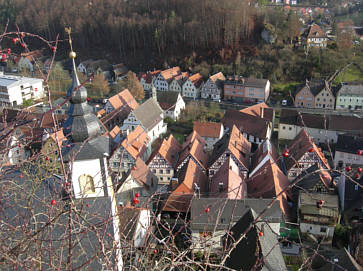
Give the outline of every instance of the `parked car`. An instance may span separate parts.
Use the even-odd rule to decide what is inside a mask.
[[[286,106],[287,104],[287,100],[282,100],[281,104],[282,106]]]

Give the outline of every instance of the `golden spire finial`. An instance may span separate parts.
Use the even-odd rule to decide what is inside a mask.
[[[68,38],[70,46],[71,51],[69,55],[70,58],[72,59],[76,58],[76,54],[73,50],[72,44],[71,33],[71,27],[65,27],[65,30],[68,35]]]

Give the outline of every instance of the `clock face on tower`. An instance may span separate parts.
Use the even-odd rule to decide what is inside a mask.
[[[79,177],[79,181],[81,192],[81,194],[91,194],[95,193],[95,187],[93,177],[89,176],[91,175],[84,174]]]

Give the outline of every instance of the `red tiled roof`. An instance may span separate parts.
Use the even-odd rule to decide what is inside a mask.
[[[260,144],[252,156],[251,161],[251,172],[255,169],[264,158],[268,155],[279,165],[280,163],[279,155],[275,147],[269,139],[266,139],[265,141]]]
[[[246,197],[247,193],[247,186],[245,181],[244,183],[244,176],[240,176],[238,168],[231,158],[228,158],[215,175],[213,175],[212,180],[210,186],[210,197],[220,197],[232,199],[242,199]],[[223,184],[223,191],[220,191],[220,184]]]
[[[309,136],[305,130],[306,129],[302,129],[299,133],[288,148],[290,156],[289,157],[284,159],[287,171],[288,170],[290,170],[305,154],[309,152],[309,149],[313,148],[313,151],[318,157],[322,164],[323,165],[324,165],[326,169],[330,169],[329,163],[328,162],[321,150],[321,149],[316,146],[314,142]]]
[[[271,122],[273,121],[273,108],[271,108],[264,102],[257,104],[246,108],[239,111],[253,116],[262,118],[267,120]]]
[[[121,131],[118,125],[116,125],[110,132],[109,130],[109,134],[112,139],[113,139],[119,134],[120,134]]]
[[[209,77],[209,79],[215,83],[219,80],[222,81],[224,81],[226,79],[222,72],[219,72]]]
[[[203,77],[198,73],[195,74],[189,77],[190,82],[197,88],[199,88],[203,81]]]
[[[274,198],[286,188],[288,187],[290,183],[287,176],[282,172],[278,166],[273,160],[270,159],[265,162],[265,164],[258,170],[247,180],[247,184],[248,196],[251,198]],[[287,203],[287,197],[291,198],[291,193],[289,189],[288,191],[279,196],[279,198],[281,209],[285,215],[290,215],[289,212],[290,209]]]
[[[175,77],[176,76],[180,74],[181,74],[181,72],[180,67],[176,66],[177,67],[170,68],[161,72],[161,74],[165,81],[169,81]]]
[[[219,138],[221,133],[222,125],[221,123],[207,122],[194,122],[193,129],[195,131],[201,136],[204,137],[208,137]]]
[[[146,146],[150,140],[150,139],[145,132],[140,126],[137,126],[135,130],[129,133],[129,134],[126,139],[123,140],[121,145],[122,145],[129,154],[135,159],[142,155],[146,150]]]
[[[308,38],[321,37],[326,37],[326,36],[325,32],[316,24],[314,24],[310,26],[308,33]]]
[[[117,94],[113,96],[108,100],[115,110],[116,110],[123,106],[127,106],[128,107],[132,110],[136,109],[138,106],[139,105],[128,89],[124,89],[124,90]]]
[[[158,184],[157,183],[157,179],[151,172],[147,166],[144,162],[139,156],[136,160],[135,169],[134,167],[131,171],[131,175],[135,180],[148,189],[152,186],[152,182],[155,181],[154,185]]]
[[[158,154],[166,160],[171,166],[175,166],[178,157],[178,153],[181,149],[181,146],[173,136],[174,135],[170,135],[167,141],[164,139],[159,148],[153,153],[149,159],[148,164],[152,161],[154,157]]]
[[[179,185],[170,195],[165,203],[163,207],[163,211],[180,212],[188,212],[191,203],[191,199],[193,198],[196,186],[200,188],[200,193],[206,193],[208,185],[208,178],[194,161],[191,158],[183,168],[183,171],[179,180]]]

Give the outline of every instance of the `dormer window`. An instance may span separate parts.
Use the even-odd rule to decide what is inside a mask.
[[[93,177],[92,177],[89,175],[84,174],[79,177],[79,182],[82,195],[83,194],[91,194],[95,193],[95,187]]]

